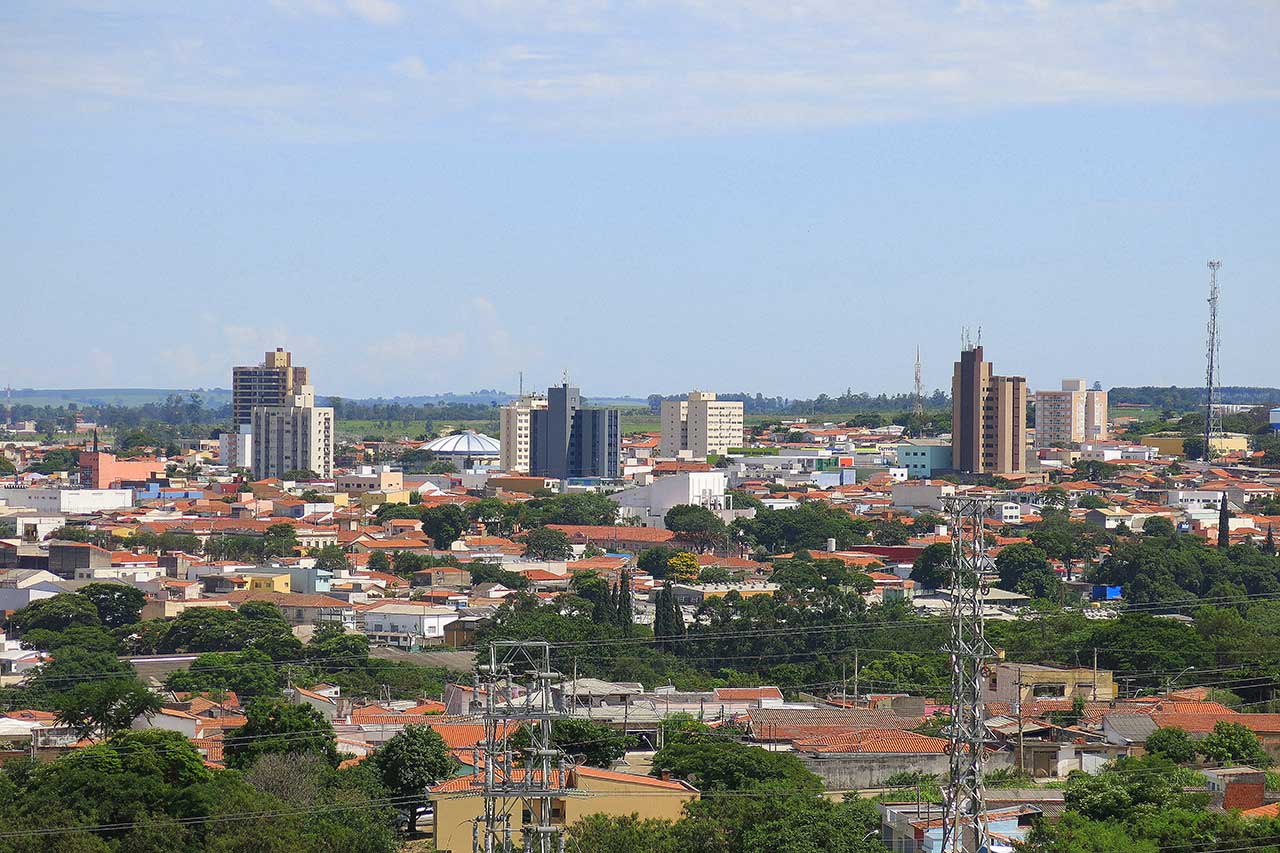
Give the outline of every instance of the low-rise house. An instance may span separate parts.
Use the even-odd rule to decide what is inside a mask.
[[[457,608],[441,606],[429,601],[410,601],[394,599],[383,599],[369,604],[360,609],[360,629],[368,638],[371,644],[411,649],[426,645],[437,645],[445,642],[445,628],[459,618]]]
[[[685,803],[698,799],[699,792],[687,782],[623,773],[583,766],[561,774],[557,769],[547,784],[566,790],[566,796],[554,798],[549,822],[559,826],[567,826],[590,814],[599,813],[618,816],[638,815],[642,819],[675,820],[681,818]],[[483,816],[484,800],[479,796],[484,780],[483,774],[478,772],[445,781],[431,788],[428,797],[432,805],[433,841],[436,849],[442,853],[463,853],[472,849],[474,823]],[[524,825],[537,817],[517,811],[510,813],[511,832],[520,833]],[[519,771],[515,781],[523,781],[523,771]]]

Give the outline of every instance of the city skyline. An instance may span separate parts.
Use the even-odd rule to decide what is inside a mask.
[[[1194,385],[1202,372],[1208,258],[1221,259],[1224,383],[1270,385],[1266,319],[1280,313],[1280,249],[1270,232],[1280,210],[1273,186],[1280,138],[1280,20],[1259,3],[1169,4],[933,3],[900,10],[873,4],[736,5],[458,4],[432,10],[389,0],[281,0],[164,12],[158,4],[121,1],[10,3],[0,13],[0,112],[17,131],[3,139],[9,228],[0,233],[15,317],[38,317],[49,292],[77,307],[59,314],[61,334],[87,343],[74,360],[38,357],[48,338],[36,323],[16,323],[7,334],[22,358],[3,381],[23,387],[220,387],[225,363],[244,363],[276,345],[302,354],[325,381],[320,393],[371,396],[514,386],[521,368],[531,386],[551,384],[568,368],[575,383],[615,395],[665,387],[671,372],[661,355],[696,341],[673,387],[742,388],[795,396],[910,388],[915,346],[921,345],[926,388],[946,388],[962,326],[983,326],[988,350],[1038,387],[1056,387],[1061,375],[1090,375],[1106,384]],[[1124,356],[1143,349],[1162,353],[1131,376]]]

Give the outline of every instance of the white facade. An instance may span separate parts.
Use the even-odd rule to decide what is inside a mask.
[[[68,514],[88,514],[132,507],[134,495],[131,489],[74,489],[6,487],[0,490],[0,502],[9,507],[28,508],[44,512]]]
[[[660,408],[661,432],[659,456],[667,458],[685,457],[704,460],[710,454],[723,455],[732,447],[741,446],[743,439],[743,403],[736,401],[718,401],[715,393],[695,391],[688,393],[687,400],[663,401]]]
[[[423,606],[417,603],[383,600],[362,612],[362,630],[369,638],[370,642],[399,646],[421,645],[423,641],[437,641],[443,639],[445,627],[459,618],[458,612],[453,608],[437,606]]]
[[[1037,391],[1035,397],[1036,448],[1059,447],[1082,442],[1107,439],[1107,392],[1099,390],[1087,390],[1084,379],[1063,379],[1061,391]]]
[[[404,488],[402,472],[393,470],[391,465],[359,466],[354,472],[338,476],[336,483],[336,489],[341,492],[353,492],[398,491]]]
[[[527,473],[530,469],[530,427],[531,413],[536,410],[547,409],[548,403],[545,397],[534,395],[527,395],[500,408],[500,451],[499,464],[502,469],[509,472]]]
[[[621,518],[638,518],[643,526],[663,528],[665,514],[676,505],[690,505],[701,506],[716,512],[727,523],[737,516],[752,517],[753,510],[733,510],[728,507],[726,498],[727,476],[723,470],[702,472],[684,472],[659,478],[647,485],[611,493],[609,498],[619,504]]]
[[[219,463],[230,468],[249,468],[252,464],[253,455],[252,450],[252,424],[241,424],[236,432],[231,433],[225,432],[221,434],[218,441],[219,447]]]
[[[1190,511],[1199,510],[1212,510],[1215,514],[1212,518],[1216,523],[1220,500],[1222,496],[1221,492],[1200,490],[1168,490],[1166,494],[1166,505]]]
[[[301,393],[292,396],[287,406],[254,406],[251,413],[253,474],[255,478],[283,477],[285,473],[295,470],[311,471],[321,478],[331,478],[333,473],[334,425],[333,408],[314,406],[314,392],[311,386],[303,385]]]

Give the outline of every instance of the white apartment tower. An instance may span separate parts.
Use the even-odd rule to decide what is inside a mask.
[[[741,401],[718,401],[715,393],[695,391],[689,393],[686,400],[663,401],[660,408],[661,434],[659,457],[704,459],[711,454],[725,454],[730,447],[741,446],[743,441],[744,407]]]
[[[1062,380],[1060,391],[1037,391],[1035,395],[1036,448],[1060,447],[1108,438],[1107,425],[1108,394],[1104,390],[1086,390],[1086,381],[1081,379]]]
[[[531,465],[531,446],[530,437],[531,415],[532,411],[548,409],[548,398],[537,395],[526,395],[500,408],[500,464],[503,470],[510,472],[529,473]]]
[[[252,440],[251,447],[253,476],[258,479],[281,477],[288,472],[296,470],[311,471],[323,479],[333,476],[334,412],[332,408],[315,406],[314,391],[311,385],[303,385],[282,405],[253,406],[251,410]]]

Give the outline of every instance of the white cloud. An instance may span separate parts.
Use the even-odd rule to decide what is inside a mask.
[[[410,55],[403,58],[391,66],[392,70],[396,73],[402,76],[410,79],[421,80],[426,78],[428,71],[426,63],[419,57]]]
[[[113,45],[90,36],[79,41],[32,37],[16,28],[0,31],[0,98],[68,98],[81,112],[128,100],[150,102],[159,110],[182,108],[233,111],[270,134],[307,138],[408,136],[437,130],[436,123],[572,134],[682,134],[793,130],[1075,102],[1146,103],[1223,103],[1280,99],[1280,6],[1246,0],[1219,0],[1210,6],[1185,0],[1112,0],[1064,4],[1038,0],[956,0],[901,4],[870,0],[739,0],[733,3],[702,0],[454,0],[433,7],[432,16],[410,16],[394,0],[272,0],[272,5],[292,16],[355,17],[374,24],[401,24],[340,45],[343,62],[320,61],[336,48],[328,27],[287,33],[296,55],[281,51],[281,16],[270,16],[256,36],[235,41],[208,28],[159,50],[141,35]],[[378,92],[388,71],[418,84],[388,95]]]
[[[403,11],[400,6],[390,0],[347,0],[346,4],[348,9],[353,13],[369,22],[379,24],[391,24],[396,23],[403,17]]]

